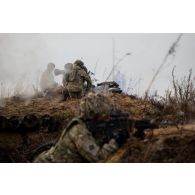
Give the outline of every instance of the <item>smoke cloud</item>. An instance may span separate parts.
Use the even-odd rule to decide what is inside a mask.
[[[127,52],[131,52],[132,54],[119,63],[116,71],[120,71],[119,77],[124,74],[124,78],[115,78],[121,81],[122,88],[126,90],[130,88],[129,83],[133,80],[133,90],[142,94],[146,89],[155,71],[161,62],[170,46],[178,35],[179,34],[0,34],[0,72],[1,96],[8,96],[12,93],[22,93],[31,94],[33,90],[33,86],[36,87],[38,86],[41,73],[45,70],[48,63],[53,62],[56,66],[56,68],[63,69],[64,63],[73,62],[77,59],[82,59],[90,71],[95,72],[95,78],[99,82],[104,81],[111,71],[113,62],[113,38],[115,42],[115,62],[119,61],[122,56]],[[177,76],[181,76],[187,73],[189,69],[194,67],[195,34],[184,34],[184,35],[177,49],[174,64],[167,64],[156,80],[152,88],[153,91],[157,89],[159,93],[163,94],[166,89],[170,86],[171,70],[176,64]],[[54,79],[60,83],[62,78],[59,76]]]

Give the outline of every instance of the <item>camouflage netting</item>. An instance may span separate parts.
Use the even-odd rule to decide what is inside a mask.
[[[7,99],[4,107],[0,107],[0,162],[31,162],[35,149],[41,145],[50,142],[54,142],[59,136],[66,125],[74,116],[78,114],[79,108],[79,100],[68,100],[64,102],[58,98],[50,99],[37,98],[37,99],[25,101],[18,99]],[[185,130],[179,132],[177,128],[158,129],[153,132],[148,134],[148,140],[144,141],[141,141],[134,138],[129,139],[127,143],[120,148],[117,153],[113,155],[104,162],[195,162],[195,130],[194,126],[189,131]],[[129,112],[131,119],[143,119],[154,113],[154,108],[150,103],[135,97],[122,94],[113,94],[112,97],[114,102],[116,102],[122,110]],[[23,121],[22,131],[12,131],[16,120]],[[5,131],[5,123],[11,119],[11,126]],[[45,117],[51,119],[49,121],[49,125],[44,122]]]

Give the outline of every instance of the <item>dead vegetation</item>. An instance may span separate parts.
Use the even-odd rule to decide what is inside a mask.
[[[156,120],[160,122],[161,125],[175,125],[177,126],[183,124],[190,123],[194,121],[195,111],[195,85],[194,81],[195,81],[192,77],[192,70],[189,70],[189,72],[187,76],[185,76],[179,80],[175,78],[175,77],[174,73],[175,69],[173,69],[172,74],[172,90],[167,90],[165,95],[164,97],[156,95],[154,95],[148,98],[148,100],[154,108],[153,113],[151,113],[151,117],[155,118]]]
[[[173,91],[174,92],[170,91],[167,92],[168,96],[169,104],[171,104],[177,108],[179,112],[180,111],[183,112],[184,116],[184,122],[187,122],[193,119],[192,117],[195,115],[195,81],[192,77],[192,69],[189,70],[189,74],[186,76],[185,76],[179,80],[176,79],[174,73],[175,69],[173,69],[172,74]],[[172,94],[173,92],[173,96]]]
[[[140,119],[151,119],[160,124],[161,128],[146,132],[147,138],[143,142],[133,137],[114,154],[104,162],[195,162],[194,152],[195,134],[195,125],[187,125],[183,126],[183,124],[194,120],[194,110],[192,109],[194,105],[194,81],[192,78],[192,72],[190,71],[188,76],[178,81],[175,78],[173,69],[173,81],[174,87],[172,91],[168,91],[165,97],[151,96],[147,100],[133,96],[122,94],[111,94],[113,101],[124,111],[129,113],[131,119],[139,120]],[[4,127],[0,124],[0,162],[31,162],[33,151],[42,144],[55,141],[67,124],[74,116],[78,114],[79,106],[79,100],[72,100],[62,101],[58,94],[56,97],[51,99],[36,97],[31,98],[28,102],[24,99],[14,97],[4,99],[5,105],[0,108],[0,116],[6,120],[12,118],[27,121],[27,128],[31,127],[31,125],[36,124],[34,121],[44,119],[42,118],[48,116],[59,120],[60,124],[56,131],[49,131],[46,126],[42,125],[38,131],[33,131],[24,133],[1,131]]]

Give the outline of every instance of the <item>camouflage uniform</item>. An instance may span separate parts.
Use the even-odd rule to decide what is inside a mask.
[[[55,82],[53,74],[53,69],[54,71],[55,65],[53,63],[49,63],[47,66],[47,69],[42,73],[40,81],[40,87],[43,93],[44,92],[51,91],[55,88],[57,87],[57,83]]]
[[[71,98],[81,98],[84,92],[84,86],[85,80],[87,83],[87,90],[88,92],[92,85],[91,79],[87,72],[83,69],[77,65],[75,64],[74,63],[72,69],[69,74],[68,72],[65,76],[66,82],[66,88],[68,91]]]
[[[92,135],[90,131],[87,127],[84,121],[87,119],[96,117],[98,115],[108,115],[111,111],[112,108],[111,101],[106,97],[102,95],[97,95],[90,93],[87,97],[82,100],[81,104],[80,113],[80,117],[73,119],[67,127],[62,133],[59,139],[56,144],[47,151],[42,153],[36,158],[34,162],[95,162],[106,159],[110,155],[118,149],[118,145],[114,139],[112,139],[107,143],[106,143],[101,146],[97,144],[99,142]],[[101,102],[104,98],[105,102]]]

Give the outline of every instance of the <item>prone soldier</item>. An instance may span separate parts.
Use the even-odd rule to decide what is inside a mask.
[[[105,118],[109,117],[114,108],[110,98],[105,95],[101,94],[90,93],[85,97],[83,98],[80,104],[80,112],[79,117],[73,119],[62,133],[59,139],[54,146],[53,146],[48,150],[40,154],[34,161],[35,163],[48,162],[95,162],[106,159],[113,153],[117,151],[121,144],[122,144],[127,140],[128,136],[127,134],[121,133],[114,137],[110,137],[110,139],[103,142],[103,138],[101,133],[97,136],[93,134],[93,131],[88,124],[90,120],[90,122],[94,124],[101,120],[105,120]]]

